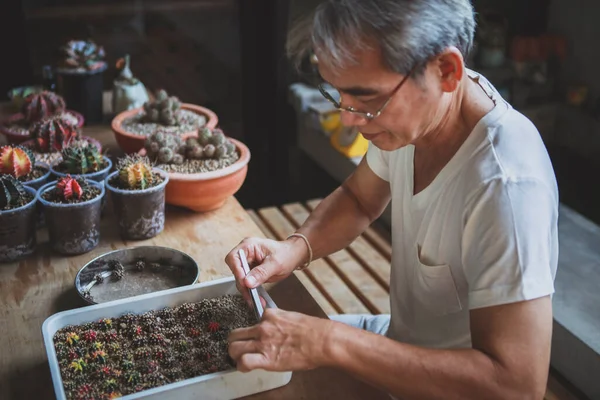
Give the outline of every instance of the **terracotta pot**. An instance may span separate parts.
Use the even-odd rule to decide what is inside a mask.
[[[138,152],[143,148],[146,136],[135,134],[124,130],[121,128],[123,121],[143,111],[143,107],[141,107],[130,110],[124,111],[116,115],[111,124],[116,140],[119,146],[124,152],[129,154]],[[215,128],[218,123],[218,116],[211,110],[197,105],[191,104],[183,103],[180,108],[204,115],[207,119],[206,126],[211,129]],[[184,140],[190,137],[197,136],[197,130],[191,131],[181,135]]]
[[[95,198],[81,203],[67,204],[50,202],[42,198],[42,194],[55,187],[57,182],[53,181],[38,189],[37,200],[43,207],[45,219],[48,230],[50,244],[53,250],[60,254],[67,255],[76,255],[86,253],[97,247],[100,237],[101,201],[105,193],[104,184],[90,180],[90,184],[100,189],[101,193]]]
[[[26,135],[19,134],[10,130],[8,126],[24,118],[23,114],[21,112],[13,114],[4,120],[0,125],[0,133],[3,133],[7,138],[8,143],[17,144],[25,142],[31,139],[31,134],[29,133]],[[84,125],[84,117],[79,113],[75,111],[71,110],[65,110],[70,114],[76,117],[78,121],[76,126],[80,128]]]
[[[34,253],[37,244],[36,237],[36,221],[37,217],[36,208],[36,189],[25,186],[25,190],[30,194],[34,196],[32,201],[21,207],[14,209],[0,212],[0,262],[10,262],[22,259]]]
[[[166,187],[166,203],[187,208],[197,212],[205,212],[220,208],[230,196],[234,195],[241,187],[246,177],[248,165],[251,155],[247,146],[241,142],[232,138],[227,138],[235,144],[240,154],[240,158],[233,164],[225,168],[214,171],[194,174],[168,173],[169,181]],[[142,149],[138,154],[145,155],[146,151]]]
[[[156,236],[164,230],[165,212],[165,188],[169,180],[168,173],[154,167],[153,172],[160,174],[163,178],[163,182],[156,186],[142,190],[124,190],[111,185],[110,181],[119,174],[119,171],[112,172],[105,180],[104,184],[108,193],[110,193],[116,218],[119,222],[120,234],[123,240],[142,240],[151,238]]]

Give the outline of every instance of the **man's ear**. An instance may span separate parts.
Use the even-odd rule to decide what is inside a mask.
[[[439,56],[438,57],[438,71],[442,92],[454,92],[458,86],[459,82],[462,80],[464,71],[464,61],[461,53],[456,47],[450,47]]]

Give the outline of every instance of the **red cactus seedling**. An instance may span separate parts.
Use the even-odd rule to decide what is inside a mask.
[[[213,333],[218,331],[220,327],[220,324],[217,322],[209,322],[208,326],[208,330]]]
[[[74,198],[79,200],[82,197],[83,191],[79,183],[73,178],[69,175],[65,176],[67,177],[60,178],[57,184],[57,188],[61,196],[66,200],[70,200]]]
[[[84,331],[83,336],[84,340],[91,342],[95,341],[97,334],[94,330],[89,330],[85,332]]]

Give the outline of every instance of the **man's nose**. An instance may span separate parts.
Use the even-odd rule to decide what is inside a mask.
[[[341,121],[342,125],[349,127],[359,126],[363,126],[367,124],[368,123],[367,119],[359,115],[343,110],[341,110]]]

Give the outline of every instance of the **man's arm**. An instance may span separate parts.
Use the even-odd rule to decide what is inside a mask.
[[[365,156],[356,169],[341,186],[323,200],[315,209],[301,227],[296,231],[305,235],[311,244],[313,252],[313,259],[321,258],[344,248],[370,225],[376,219],[382,214],[391,198],[390,183],[382,179],[371,170]],[[299,238],[293,238],[289,240],[297,240],[299,246],[305,246]]]
[[[327,365],[343,369],[357,377],[402,399],[520,399],[542,399],[545,392],[549,363],[552,326],[552,311],[551,300],[549,296],[538,299],[470,311],[473,349],[442,350],[422,348],[397,342],[385,337],[337,323],[328,336],[325,346]]]

